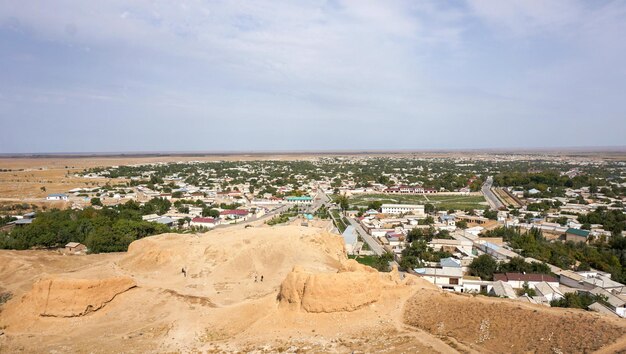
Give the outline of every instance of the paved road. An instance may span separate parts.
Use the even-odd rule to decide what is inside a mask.
[[[346,218],[349,222],[355,229],[364,242],[367,243],[370,248],[374,253],[378,255],[382,255],[385,251],[383,247],[371,236],[364,229],[357,221],[352,218]]]
[[[482,192],[490,206],[492,210],[498,210],[499,208],[504,206],[496,196],[493,192],[491,188],[493,183],[493,179],[491,175],[486,180],[482,187]]]
[[[307,208],[306,212],[312,214],[314,214],[321,206],[330,202],[331,198],[325,193],[320,189],[319,188],[314,198],[312,204]]]

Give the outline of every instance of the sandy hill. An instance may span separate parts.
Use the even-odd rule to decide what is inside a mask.
[[[194,351],[217,352],[379,352],[545,352],[616,351],[626,349],[625,322],[582,311],[553,309],[497,299],[443,293],[420,279],[393,272],[381,273],[345,258],[342,238],[315,228],[282,226],[278,227],[230,227],[199,235],[166,234],[135,241],[127,253],[81,256],[64,256],[53,252],[33,251],[0,251],[0,291],[12,292],[14,297],[0,308],[0,352],[187,352]]]

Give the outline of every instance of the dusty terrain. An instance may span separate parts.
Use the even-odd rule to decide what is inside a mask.
[[[0,352],[203,352],[458,352],[572,352],[602,350],[609,352],[626,349],[626,323],[581,311],[553,309],[497,299],[444,294],[423,280],[395,272],[381,273],[346,259],[341,238],[316,228],[294,226],[245,228],[236,226],[198,235],[165,234],[135,241],[127,253],[80,256],[65,256],[55,252],[35,251],[0,251],[0,292],[11,292],[14,297],[0,307]]]

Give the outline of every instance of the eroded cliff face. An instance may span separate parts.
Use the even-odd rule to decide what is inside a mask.
[[[40,280],[34,283],[31,290],[18,299],[14,299],[3,313],[2,318],[6,326],[18,326],[38,317],[74,317],[83,316],[92,312],[97,311],[103,307],[117,296],[135,287],[135,282],[132,278],[120,276],[100,279],[82,279],[54,277]]]
[[[350,312],[372,303],[379,301],[384,289],[406,286],[410,279],[401,280],[396,268],[390,273],[380,273],[370,267],[359,264],[353,260],[348,260],[341,265],[337,272],[331,273],[318,273],[308,272],[300,267],[295,267],[287,276],[281,285],[279,296],[281,306],[313,313],[326,313],[346,311]]]

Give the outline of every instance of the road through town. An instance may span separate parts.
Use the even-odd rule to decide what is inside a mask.
[[[493,177],[489,176],[486,180],[482,187],[482,192],[490,206],[492,210],[497,210],[502,207],[504,206],[496,196],[491,189],[493,182]]]

